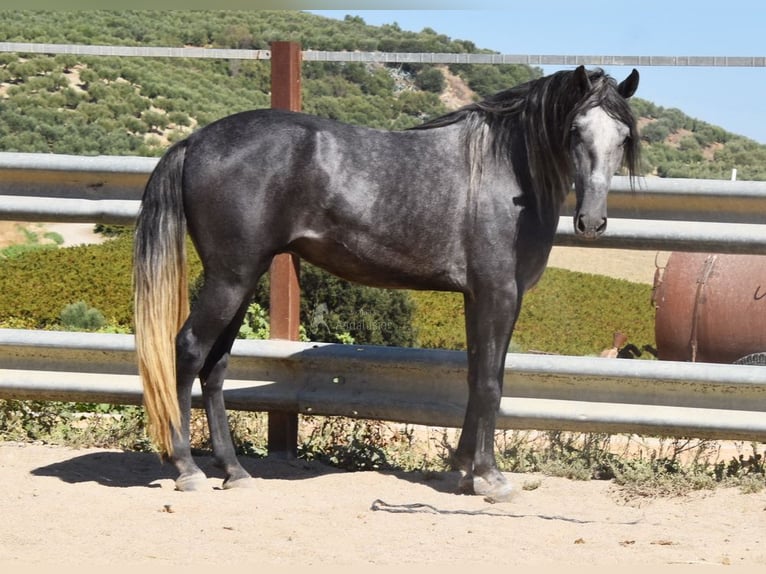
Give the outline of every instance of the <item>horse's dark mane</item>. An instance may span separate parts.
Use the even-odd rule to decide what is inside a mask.
[[[573,117],[592,107],[601,106],[611,116],[629,127],[630,135],[625,144],[623,162],[632,178],[638,174],[640,142],[635,119],[628,103],[617,91],[617,82],[598,68],[588,72],[591,87],[586,93],[578,84],[573,71],[563,71],[504,90],[481,101],[469,104],[457,110],[433,119],[411,129],[432,129],[463,122],[465,140],[469,150],[474,148],[485,135],[484,125],[488,127],[490,136],[487,140],[490,150],[496,158],[511,160],[511,142],[513,131],[523,127],[530,177],[539,208],[543,209],[560,204],[572,185],[572,173],[569,149],[569,139]]]

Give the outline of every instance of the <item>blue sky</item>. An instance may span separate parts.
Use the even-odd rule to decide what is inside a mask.
[[[581,0],[576,2],[559,0],[505,0],[502,10],[309,10],[315,14],[342,19],[346,14],[360,15],[370,26],[396,22],[402,29],[416,31],[429,27],[454,39],[470,40],[480,47],[506,54],[689,56],[766,56],[766,2],[737,0],[699,1],[694,2],[646,0],[627,2],[619,0]],[[637,95],[660,106],[680,108],[686,114],[766,144],[766,68],[680,67],[645,67],[638,68],[642,78]],[[605,69],[616,78],[621,79],[630,72],[630,68],[617,66]],[[477,2],[478,7],[492,6],[493,2]],[[544,67],[546,75],[558,68]]]

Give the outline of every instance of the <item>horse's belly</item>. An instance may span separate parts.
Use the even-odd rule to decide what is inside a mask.
[[[396,250],[386,246],[349,245],[341,242],[318,238],[301,238],[291,243],[289,250],[311,263],[337,276],[350,281],[374,287],[460,291],[463,283],[461,279],[460,265],[449,261],[449,256],[431,257],[419,250]]]

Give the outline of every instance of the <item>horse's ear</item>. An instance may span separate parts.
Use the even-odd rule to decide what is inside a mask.
[[[581,89],[583,93],[589,92],[592,86],[592,85],[588,76],[588,73],[584,65],[580,65],[574,72],[574,79],[575,85]]]
[[[639,72],[635,69],[633,69],[630,75],[622,82],[618,86],[618,92],[623,98],[627,99],[631,97],[636,91],[639,83]]]

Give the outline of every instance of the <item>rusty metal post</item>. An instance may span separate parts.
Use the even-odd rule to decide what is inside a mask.
[[[281,254],[274,258],[270,270],[270,338],[275,339],[298,340],[300,319],[299,259],[292,254]],[[301,106],[301,51],[299,43],[289,42],[272,42],[271,47],[271,108],[300,112]],[[268,453],[293,458],[297,455],[298,427],[298,414],[286,412],[268,412]]]

